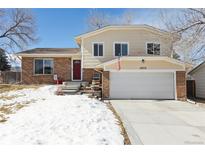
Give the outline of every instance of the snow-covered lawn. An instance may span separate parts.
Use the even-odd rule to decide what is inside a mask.
[[[123,144],[124,139],[120,132],[120,128],[118,125],[114,115],[107,107],[106,104],[94,99],[89,98],[86,96],[78,95],[57,96],[53,94],[57,87],[55,86],[46,86],[36,89],[26,89],[15,91],[8,92],[0,94],[0,98],[2,95],[7,96],[11,96],[12,99],[0,99],[0,107],[7,105],[22,104],[26,104],[26,106],[17,111],[13,114],[10,114],[8,119],[6,122],[0,123],[0,144]]]

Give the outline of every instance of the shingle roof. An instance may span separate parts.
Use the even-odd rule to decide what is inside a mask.
[[[18,52],[17,55],[28,54],[76,54],[80,52],[80,48],[33,48],[35,49],[25,50],[27,51]]]

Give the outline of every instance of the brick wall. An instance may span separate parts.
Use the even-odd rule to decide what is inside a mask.
[[[186,72],[184,71],[176,71],[176,83],[177,97],[178,100],[182,100],[182,101],[186,100],[186,96],[187,98],[186,93]]]
[[[109,84],[109,71],[104,71],[102,75],[102,95],[104,99],[107,98],[109,98],[109,87],[110,89]]]
[[[72,72],[71,63],[71,58],[54,58],[54,73],[57,74],[58,74],[58,76],[62,78],[62,79],[66,81],[70,81],[71,79],[71,70]]]
[[[34,69],[34,65],[33,67],[34,61],[34,57],[23,57],[22,60],[22,82],[25,84],[49,84],[54,83],[53,79],[53,75],[34,75],[33,71]],[[71,58],[59,58],[55,57],[57,58],[53,58],[54,62],[54,74],[56,74],[61,77],[64,81],[70,81],[71,79]]]
[[[94,71],[95,73],[94,69],[90,68],[84,68],[83,71],[83,81],[86,81],[90,83],[92,82]]]

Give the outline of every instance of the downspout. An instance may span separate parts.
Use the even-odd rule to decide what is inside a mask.
[[[175,36],[172,36],[171,39],[171,58],[173,58],[174,50],[173,46],[174,42],[175,42],[173,37]]]
[[[22,72],[23,74],[22,70],[23,72],[22,67],[22,61],[23,57],[17,56],[17,57],[21,62],[21,72],[20,79],[20,83],[22,83]]]
[[[82,37],[81,46],[81,79],[83,82],[83,70],[84,66],[83,59],[83,55],[84,51],[83,53],[84,44],[83,39]]]

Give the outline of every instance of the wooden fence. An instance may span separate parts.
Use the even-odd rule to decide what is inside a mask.
[[[21,72],[17,72],[5,71],[4,72],[0,71],[0,84],[10,84],[17,83],[21,82]]]
[[[187,97],[190,98],[195,98],[196,94],[195,96],[196,92],[195,80],[187,80]]]

